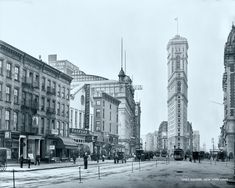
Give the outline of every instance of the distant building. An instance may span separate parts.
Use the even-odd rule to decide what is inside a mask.
[[[148,133],[146,136],[145,140],[145,144],[144,142],[145,146],[144,150],[147,151],[154,151],[154,134],[152,133]]]
[[[78,81],[72,83],[72,89],[80,88],[83,84],[89,86],[89,92],[87,92],[87,100],[92,100],[92,96],[100,95],[101,93],[105,93],[115,98],[121,102],[118,108],[118,126],[119,145],[121,145],[125,148],[121,149],[128,155],[134,153],[136,148],[139,147],[138,137],[140,137],[140,117],[141,113],[140,108],[140,103],[136,104],[134,100],[134,89],[132,83],[132,81],[129,76],[125,75],[125,74],[122,68],[118,75],[119,79],[118,81],[114,80],[103,80],[95,79],[98,77],[93,77],[93,81],[85,81],[82,79]],[[85,107],[85,111],[89,111],[89,109]],[[86,112],[85,115],[86,117]]]
[[[168,54],[167,58],[168,70],[168,102],[167,100],[168,108],[168,150],[173,153],[174,148],[180,148],[185,151],[188,147],[187,136],[187,127],[188,123],[187,120],[188,94],[188,54],[187,52],[188,48],[188,44],[187,39],[177,35],[168,42],[167,49]]]
[[[158,150],[162,151],[163,150],[167,150],[168,148],[168,123],[167,121],[163,121],[163,123],[162,121],[159,127],[158,134]]]
[[[93,96],[94,102],[94,131],[95,135],[94,140],[94,153],[99,155],[99,156],[103,155],[108,156],[113,156],[113,155],[118,147],[118,107],[120,103],[120,101],[113,97],[105,93],[97,93],[99,94]]]
[[[157,151],[158,147],[158,131],[155,131],[153,134],[153,151]]]
[[[186,137],[186,151],[184,152],[191,153],[193,150],[193,134],[192,123],[188,122],[187,122]]]
[[[194,132],[193,130],[193,151],[200,151],[200,136],[199,131],[195,130]]]
[[[67,60],[57,60],[57,55],[55,54],[53,54],[48,56],[48,64],[53,67],[57,69],[66,74],[67,74],[72,77],[73,74],[78,73],[80,72],[79,68],[75,65]]]
[[[225,45],[224,54],[224,72],[223,79],[224,105],[224,118],[223,122],[224,122],[223,126],[221,128],[221,139],[222,137],[221,143],[222,141],[221,146],[225,148],[225,151],[227,151],[227,155],[234,156],[234,152],[235,132],[235,57],[235,26],[233,25],[232,24],[232,28],[227,39],[227,41]]]

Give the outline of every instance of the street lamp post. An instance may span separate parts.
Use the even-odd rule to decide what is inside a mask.
[[[214,138],[212,138],[212,142],[213,146],[212,157],[214,161]]]

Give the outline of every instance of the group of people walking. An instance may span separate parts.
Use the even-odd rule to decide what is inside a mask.
[[[21,154],[19,160],[21,169],[22,168],[23,168],[24,161],[27,161],[28,165],[28,168],[30,168],[31,164],[31,158],[28,156],[26,160],[24,159],[23,154]],[[36,155],[35,165],[40,165],[40,156],[38,155]]]

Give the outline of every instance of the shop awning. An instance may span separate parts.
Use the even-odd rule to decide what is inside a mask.
[[[78,144],[72,139],[68,137],[64,137],[58,136],[57,138],[58,140],[58,144],[57,142],[56,148],[60,149],[61,147],[61,149],[65,148],[66,149],[78,149]]]

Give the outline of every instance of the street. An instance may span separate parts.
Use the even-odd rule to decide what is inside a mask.
[[[44,170],[42,169],[33,171],[15,172],[15,187],[35,187],[45,188],[62,187],[80,187],[84,188],[97,187],[103,188],[104,187],[142,187],[173,187],[216,187],[231,188],[234,186],[226,184],[226,180],[232,176],[233,172],[233,162],[214,162],[210,163],[210,161],[206,160],[199,163],[195,163],[187,161],[172,161],[168,164],[163,160],[158,159],[157,164],[155,160],[140,162],[140,167],[138,162],[133,162],[133,173],[132,170],[132,160],[125,163],[113,164],[110,160],[100,164],[100,179],[98,173],[98,164],[92,163],[94,164],[88,166],[88,169],[84,169],[81,165],[81,184],[79,177],[79,166]],[[13,187],[13,173],[11,171],[0,173],[1,180],[0,184],[0,188]]]

